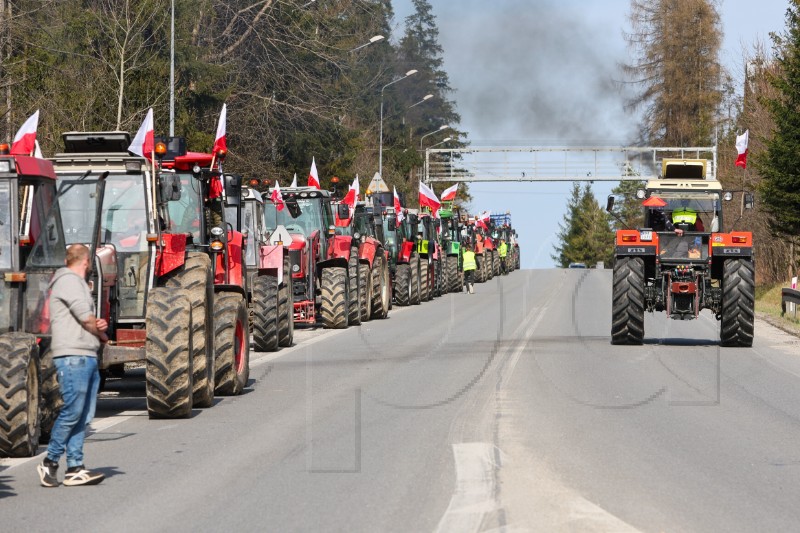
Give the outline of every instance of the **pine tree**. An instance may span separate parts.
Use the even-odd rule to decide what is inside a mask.
[[[787,30],[781,35],[773,34],[776,61],[779,67],[777,73],[768,74],[770,83],[777,91],[777,97],[764,99],[774,123],[773,135],[766,140],[766,149],[761,156],[752,161],[762,177],[759,190],[766,209],[770,215],[770,226],[773,231],[796,242],[800,231],[800,5],[797,0],[792,0],[786,14]]]
[[[623,180],[611,191],[615,198],[615,202],[612,212],[616,216],[612,222],[613,229],[616,230],[627,228],[637,228],[642,226],[644,221],[643,211],[641,201],[636,196],[636,191],[645,187],[645,182],[640,180]],[[623,176],[634,176],[639,173],[627,165],[623,170]]]
[[[565,268],[571,263],[595,264],[599,261],[610,262],[613,255],[613,236],[606,213],[597,202],[592,191],[590,183],[585,184],[582,190],[579,183],[575,182],[572,188],[563,222],[559,224],[558,243],[554,247],[555,253],[551,257],[560,267]]]
[[[623,65],[623,71],[641,90],[629,103],[632,108],[644,107],[644,114],[641,136],[643,142],[664,146],[708,146],[713,139],[718,108],[722,101],[723,73],[719,60],[719,53],[722,36],[717,2],[713,0],[632,0],[629,18],[631,30],[626,36],[629,47],[636,56],[633,64]]]

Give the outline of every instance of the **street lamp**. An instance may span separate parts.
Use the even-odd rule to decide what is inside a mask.
[[[380,97],[380,128],[379,151],[379,174],[382,178],[382,143],[383,121],[383,95],[384,91],[387,87],[405,79],[412,75],[416,74],[418,72],[415,68],[407,72],[404,76],[394,80],[388,83],[381,88]]]
[[[429,150],[434,147],[445,143],[453,139],[449,136],[439,142],[427,148],[425,154],[425,159],[423,171],[427,180],[429,174],[430,162],[429,158],[430,152]]]
[[[408,110],[421,104],[430,99],[435,95],[432,94],[427,94],[419,101],[406,108],[403,115],[403,120],[402,122],[404,126],[406,122],[406,115]]]
[[[434,144],[427,148],[430,149],[434,147],[445,143],[453,139],[450,137],[449,136],[447,137],[438,143]]]
[[[386,38],[382,35],[376,35],[372,37],[371,37],[368,42],[361,45],[351,50],[350,51],[350,52],[354,52],[376,42],[378,42]]]
[[[448,125],[443,125],[438,128],[438,129],[424,135],[420,138],[420,151],[422,150],[422,146],[423,140],[426,137],[434,134],[446,129],[450,128],[450,126]]]

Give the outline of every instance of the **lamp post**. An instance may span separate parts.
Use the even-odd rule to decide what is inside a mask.
[[[169,133],[170,137],[174,137],[175,106],[175,102],[174,63],[175,41],[175,0],[172,0],[171,5],[171,11],[170,64],[170,114]]]
[[[350,50],[350,52],[354,52],[372,44],[376,42],[378,42],[386,38],[382,35],[376,35],[372,37],[371,37],[368,42],[365,43]]]
[[[424,135],[420,138],[420,150],[421,152],[422,148],[423,139],[429,136],[449,128],[451,127],[448,125],[443,125],[438,128],[438,129],[428,133]]]
[[[382,178],[382,145],[383,123],[383,98],[384,90],[391,85],[392,85],[417,73],[417,69],[412,69],[407,72],[404,76],[394,80],[388,83],[381,88],[380,97],[380,128],[379,151],[379,174]]]
[[[403,125],[405,125],[406,119],[405,121],[406,114],[408,110],[421,104],[430,99],[435,95],[432,94],[427,94],[419,101],[406,108],[406,109],[403,115]]]

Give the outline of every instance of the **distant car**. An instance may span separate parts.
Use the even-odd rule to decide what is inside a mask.
[[[570,263],[568,268],[572,269],[574,268],[578,268],[583,269],[587,268],[586,264],[584,263]]]

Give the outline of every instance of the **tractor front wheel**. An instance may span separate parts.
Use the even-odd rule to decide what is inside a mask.
[[[725,346],[738,347],[751,347],[753,342],[754,330],[755,275],[753,262],[747,259],[727,259],[724,264],[722,286],[722,306],[720,334],[721,344]]]
[[[644,261],[638,257],[623,257],[616,260],[613,273],[612,304],[612,316],[611,339],[612,344],[628,344],[637,345],[642,344],[644,333]]]
[[[279,338],[278,334],[279,324],[279,313],[278,288],[277,277],[265,275],[254,278],[252,290],[253,324],[253,343],[256,351],[269,352],[277,350],[279,346]]]
[[[245,299],[241,294],[231,292],[227,293],[217,293],[214,321],[217,352],[215,372],[216,393],[220,395],[238,395],[242,393],[249,378],[249,354],[250,350],[247,307]]]
[[[397,266],[396,275],[396,283],[395,298],[398,306],[407,306],[411,304],[413,286],[412,279],[412,270],[410,264],[401,264]]]
[[[349,306],[347,286],[348,273],[346,268],[342,267],[330,267],[322,270],[321,285],[321,307],[320,312],[322,320],[323,326],[330,329],[342,329],[347,328],[348,324]]]
[[[284,260],[282,281],[278,289],[278,309],[279,323],[278,328],[279,346],[286,347],[292,346],[293,342],[294,328],[294,317],[293,290],[291,272],[291,264],[287,255]]]

